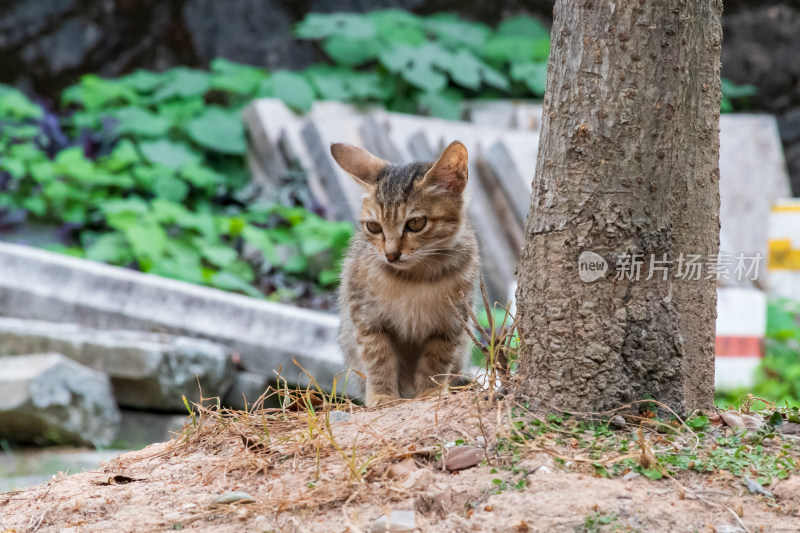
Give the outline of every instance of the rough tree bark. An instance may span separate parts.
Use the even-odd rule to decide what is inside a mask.
[[[600,411],[649,397],[664,402],[679,413],[712,406],[713,390],[716,302],[715,279],[685,280],[678,276],[680,254],[701,254],[704,265],[719,252],[719,145],[721,0],[558,0],[555,7],[542,132],[520,266],[517,297],[519,328],[525,343],[519,360],[524,391],[552,409]],[[579,258],[584,251],[596,252],[608,262],[608,272],[589,284],[579,277]],[[666,281],[658,269],[649,281],[651,253],[656,260],[671,260]],[[621,254],[641,254],[641,277],[634,277]]]

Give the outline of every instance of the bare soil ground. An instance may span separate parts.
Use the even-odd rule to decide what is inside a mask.
[[[48,483],[21,492],[0,494],[0,532],[141,532],[177,529],[220,532],[267,531],[318,532],[381,531],[373,521],[390,511],[414,511],[414,529],[393,529],[389,531],[493,532],[610,531],[675,532],[800,531],[800,482],[797,440],[777,434],[753,439],[732,428],[708,426],[701,436],[684,426],[668,432],[656,424],[626,425],[611,432],[602,422],[586,427],[575,420],[549,419],[531,413],[509,396],[497,401],[468,391],[432,399],[401,401],[372,410],[349,404],[326,404],[317,396],[302,398],[287,409],[255,409],[249,413],[204,408],[176,439],[121,456],[97,471],[58,477]],[[463,444],[482,448],[480,463],[460,471],[448,472],[449,454]],[[768,471],[786,479],[765,485],[774,495],[752,495],[742,482],[744,474],[756,479]],[[763,465],[755,452],[777,459]],[[731,464],[727,466],[725,442],[730,444]],[[239,501],[222,504],[222,496]]]

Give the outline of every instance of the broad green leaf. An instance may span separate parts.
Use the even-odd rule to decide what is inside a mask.
[[[259,291],[248,282],[232,273],[223,271],[213,275],[210,281],[211,285],[217,288],[225,290],[240,292],[253,297],[260,298],[264,298],[264,294]]]
[[[544,95],[546,86],[547,66],[545,61],[540,63],[516,63],[512,65],[511,76],[513,80],[524,82],[531,91],[538,96]]]
[[[201,156],[184,143],[175,142],[164,139],[161,140],[141,143],[140,148],[145,158],[151,162],[163,165],[172,169],[177,170],[186,165],[199,163],[201,160]]]
[[[159,86],[165,82],[170,73],[158,73],[146,70],[140,69],[131,74],[119,78],[118,81],[122,85],[130,87],[141,93],[151,93]]]
[[[210,88],[210,77],[208,73],[203,71],[191,69],[184,67],[177,67],[170,70],[171,76],[169,80],[153,95],[153,101],[158,102],[174,98],[189,98],[202,95]]]
[[[115,111],[110,115],[119,121],[115,132],[121,135],[128,134],[145,137],[160,137],[164,135],[168,132],[170,125],[169,121],[156,115],[145,109],[140,107],[126,107]]]
[[[111,153],[102,160],[102,162],[110,172],[119,172],[141,161],[141,157],[138,152],[134,143],[128,139],[122,139],[114,148]]]
[[[137,93],[129,87],[114,80],[107,80],[93,74],[83,75],[79,84],[66,89],[62,94],[62,101],[66,104],[79,104],[88,111],[96,111],[113,105],[134,104],[139,100]]]
[[[318,277],[318,281],[320,285],[325,286],[333,286],[338,283],[339,279],[340,272],[335,269],[325,269],[320,272]]]
[[[271,78],[275,96],[283,101],[292,108],[302,111],[308,111],[310,108],[315,96],[311,86],[304,76],[290,71],[276,71]]]
[[[462,108],[460,94],[456,91],[450,91],[447,90],[439,92],[428,92],[420,94],[419,99],[419,105],[433,116],[450,120],[460,120]]]
[[[232,248],[223,244],[205,242],[201,239],[197,239],[195,242],[203,258],[204,258],[212,264],[222,269],[229,267],[238,259],[238,253]]]
[[[424,23],[427,30],[433,33],[436,37],[438,42],[454,50],[462,49],[479,50],[483,47],[486,40],[491,33],[491,29],[485,24],[467,21],[456,16],[448,14],[441,14],[428,17]]]
[[[272,265],[277,265],[280,261],[276,248],[268,232],[262,229],[247,224],[242,230],[241,235],[247,243],[260,251],[268,263]]]
[[[91,245],[86,248],[86,259],[119,265],[125,265],[133,262],[133,256],[127,240],[124,234],[120,232],[111,232],[99,236]]]
[[[418,46],[424,43],[426,39],[423,23],[421,18],[406,11],[395,9],[372,11],[366,15],[375,22],[377,33],[380,40],[390,44],[404,44],[414,46]]]
[[[43,111],[41,107],[31,102],[25,94],[18,90],[9,86],[0,84],[0,118],[8,118],[21,120],[26,119],[39,119],[43,117]]]
[[[499,35],[489,39],[483,52],[485,58],[498,62],[523,62],[527,61],[538,62],[546,62],[549,56],[550,42],[548,38],[540,39],[535,39],[526,37],[514,36],[505,36]]]
[[[164,174],[155,179],[153,191],[157,197],[162,198],[169,201],[178,203],[184,200],[189,191],[189,187],[185,182],[171,174]]]
[[[36,195],[23,199],[22,206],[28,211],[33,214],[37,216],[42,217],[46,214],[47,208],[46,202],[44,198],[40,195]]]
[[[447,83],[447,78],[441,71],[449,68],[452,58],[451,54],[436,44],[429,43],[415,48],[404,45],[395,46],[381,53],[380,58],[381,63],[389,70],[400,74],[409,83],[423,90],[434,91],[442,89]]]
[[[523,37],[531,39],[550,39],[550,32],[542,22],[528,15],[517,15],[506,19],[499,24],[496,31],[496,35],[506,36]]]
[[[202,95],[190,98],[184,98],[167,101],[159,103],[156,109],[156,113],[161,117],[169,121],[175,127],[182,127],[188,122],[201,114],[206,109],[206,105]]]
[[[196,187],[201,188],[206,188],[215,186],[224,183],[225,177],[217,172],[207,167],[202,166],[198,164],[190,164],[181,168],[180,173],[181,177]]]
[[[373,39],[376,35],[376,27],[374,21],[365,16],[359,14],[341,13],[324,14],[320,13],[309,13],[295,28],[295,35],[303,39],[311,39],[316,40],[336,36],[346,36],[353,39]]]
[[[345,101],[350,100],[366,100],[370,99],[381,100],[388,99],[391,95],[391,86],[379,74],[370,72],[355,72],[349,69],[324,65],[307,68],[305,73],[313,83],[321,97],[325,99]]]
[[[188,123],[186,129],[190,138],[202,147],[227,154],[240,155],[246,153],[246,142],[244,136],[244,130],[241,119],[238,113],[228,111],[218,107],[209,107],[202,115]]]
[[[471,89],[476,90],[481,86],[482,81],[499,89],[508,89],[509,83],[503,75],[494,69],[485,64],[468,51],[461,49],[454,55],[449,68],[450,77],[458,84]]]
[[[355,67],[378,57],[379,47],[374,39],[354,39],[349,37],[336,35],[326,40],[322,47],[325,52],[336,64],[349,67]]]
[[[211,87],[215,89],[222,90],[242,95],[252,95],[256,93],[261,82],[266,78],[267,74],[265,70],[260,68],[233,62],[223,58],[216,58],[211,63],[211,70],[213,74],[211,78]]]
[[[756,95],[758,91],[756,86],[748,84],[744,85],[737,85],[730,80],[722,77],[721,82],[721,87],[723,96],[732,100],[745,97],[754,96]]]
[[[123,231],[130,245],[137,260],[141,262],[144,260],[149,263],[155,263],[163,256],[168,238],[166,233],[163,228],[156,224],[151,222],[147,222],[128,227]]]

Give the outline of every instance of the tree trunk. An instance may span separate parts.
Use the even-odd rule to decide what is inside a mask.
[[[524,343],[519,366],[525,392],[553,410],[603,411],[642,399],[658,399],[679,413],[712,406],[715,344],[716,284],[704,267],[699,280],[684,279],[690,254],[701,256],[702,267],[717,260],[719,241],[719,145],[721,0],[558,0],[555,7],[542,132],[520,266],[517,299],[519,326]],[[586,282],[602,269],[602,259],[583,252],[595,252],[607,262],[608,270],[596,280]],[[651,269],[651,259],[667,261],[665,270]],[[628,265],[641,262],[639,279]]]

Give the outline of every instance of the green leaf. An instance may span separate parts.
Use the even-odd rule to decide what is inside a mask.
[[[373,39],[376,35],[376,27],[374,21],[364,15],[347,13],[334,13],[330,14],[310,13],[295,27],[295,35],[300,38],[316,40],[336,36],[347,36],[354,39]]]
[[[340,272],[336,269],[323,269],[319,274],[318,278],[318,282],[321,286],[325,287],[334,286],[339,282],[339,278]]]
[[[180,179],[170,174],[164,174],[156,178],[153,190],[156,196],[172,202],[180,202],[185,199],[189,191],[188,185]]]
[[[513,80],[524,82],[533,93],[539,96],[544,95],[546,87],[547,67],[547,63],[543,62],[539,63],[516,63],[512,65],[511,76]]]
[[[150,222],[146,222],[128,227],[123,231],[127,240],[130,245],[137,260],[141,263],[155,263],[163,256],[168,238],[166,232],[157,224]]]
[[[355,72],[349,69],[324,65],[318,65],[306,69],[305,73],[315,86],[318,94],[324,99],[344,101],[351,100],[366,100],[370,99],[385,100],[391,96],[392,88],[379,74],[370,72]]]
[[[102,159],[102,162],[109,171],[116,173],[128,168],[140,162],[141,158],[134,143],[127,139],[122,139],[114,148],[109,155]]]
[[[372,11],[366,15],[374,21],[379,38],[387,43],[398,44],[405,44],[413,46],[418,46],[424,43],[426,40],[423,23],[421,18],[406,11],[395,9]]]
[[[128,75],[118,79],[118,83],[131,88],[141,93],[152,93],[158,87],[165,82],[169,74],[167,73],[158,73],[146,70],[139,69]]]
[[[421,89],[431,91],[437,91],[443,88],[447,83],[447,77],[438,69],[447,70],[452,59],[451,54],[435,43],[429,43],[416,48],[403,45],[395,46],[385,51],[380,54],[380,62],[389,70],[400,74],[410,84]]]
[[[270,237],[269,233],[265,230],[249,225],[245,225],[241,231],[242,236],[247,243],[260,251],[263,255],[265,260],[272,265],[277,265],[280,261],[275,245]]]
[[[656,469],[642,469],[641,474],[648,478],[652,480],[657,480],[662,478],[663,476],[662,472]]]
[[[528,15],[517,15],[506,19],[497,26],[496,35],[507,36],[525,37],[531,39],[550,39],[550,32],[542,22]]]
[[[42,108],[30,101],[26,95],[20,91],[7,85],[0,84],[0,118],[8,118],[21,120],[28,119],[38,119],[42,118],[44,114]]]
[[[238,113],[232,112],[219,107],[209,107],[202,115],[188,123],[186,130],[190,138],[202,147],[219,152],[235,155],[243,155],[246,151],[246,144],[242,122]]]
[[[214,287],[225,290],[240,292],[256,298],[264,298],[264,294],[259,291],[249,283],[231,272],[222,271],[213,275],[209,283]]]
[[[746,97],[755,96],[758,91],[756,86],[750,84],[738,85],[728,79],[722,78],[721,83],[722,94],[727,98],[733,100]]]
[[[237,252],[229,246],[205,242],[201,240],[197,240],[197,245],[203,258],[204,258],[214,265],[223,269],[232,265],[237,260],[238,256]]]
[[[65,90],[62,94],[62,101],[66,104],[80,104],[88,111],[96,111],[113,105],[134,104],[138,101],[138,96],[134,90],[127,86],[114,80],[107,80],[93,74],[89,74],[82,77],[80,83]]]
[[[260,84],[267,76],[266,70],[260,68],[233,62],[223,58],[216,58],[211,63],[211,70],[213,73],[210,84],[212,88],[229,92],[241,95],[251,96],[257,91]]]
[[[476,90],[480,87],[482,81],[497,88],[505,90],[509,88],[509,82],[501,73],[482,62],[471,53],[462,49],[455,54],[449,68],[449,72],[452,79],[458,84],[471,89]]]
[[[159,137],[165,135],[168,131],[170,127],[170,122],[162,118],[141,107],[126,107],[113,112],[111,116],[119,121],[116,129],[116,133],[123,135],[128,133],[139,136],[148,137]]]
[[[354,39],[349,37],[336,35],[330,38],[323,44],[322,48],[326,53],[336,64],[349,67],[353,67],[358,66],[366,62],[377,58],[379,53],[379,48],[376,42],[371,39]]]
[[[182,178],[196,187],[203,189],[215,186],[224,183],[225,177],[209,168],[196,164],[190,164],[181,168],[180,173]]]
[[[488,37],[491,33],[491,29],[487,25],[480,23],[466,21],[454,15],[448,14],[441,14],[428,17],[424,23],[426,29],[434,34],[438,41],[449,48],[456,50],[461,49],[480,50],[484,45]]]
[[[312,88],[304,76],[290,71],[276,71],[272,77],[272,83],[275,96],[284,101],[287,105],[300,111],[308,111],[310,108],[315,96]]]
[[[201,161],[201,156],[184,143],[182,143],[161,139],[162,140],[141,143],[140,148],[145,158],[151,162],[163,165],[175,170],[179,169],[185,165],[196,164]]]
[[[170,70],[171,77],[153,96],[153,102],[159,102],[173,98],[189,98],[202,95],[210,88],[210,77],[207,72],[181,67],[177,67]]]
[[[546,62],[549,56],[550,44],[549,39],[531,39],[526,37],[510,36],[495,36],[488,41],[483,53],[485,58],[498,62],[524,62],[528,61],[539,62]]]
[[[421,108],[428,111],[431,115],[449,120],[461,120],[461,113],[462,109],[460,92],[450,90],[446,90],[441,92],[427,92],[420,95],[418,101]]]
[[[124,234],[120,232],[110,232],[99,236],[91,245],[86,248],[86,258],[91,260],[119,265],[126,265],[133,261],[133,256],[127,240]]]

